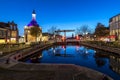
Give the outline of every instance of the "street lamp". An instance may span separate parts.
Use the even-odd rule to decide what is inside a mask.
[[[87,35],[88,33],[89,32],[84,33]]]
[[[94,35],[94,40],[96,40],[96,35]]]

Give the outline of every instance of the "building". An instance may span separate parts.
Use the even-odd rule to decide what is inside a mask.
[[[50,35],[49,33],[42,33],[42,41],[49,41]]]
[[[113,16],[113,17],[109,19],[110,33],[110,38],[112,41],[119,40],[120,40],[120,14],[119,14],[115,16]]]
[[[3,23],[5,22],[0,22],[0,43],[4,44],[5,43],[17,43],[18,41],[18,35],[19,35],[18,31],[17,24],[16,24],[12,21],[13,22]]]
[[[25,42],[28,43],[28,44],[32,42],[36,42],[36,37],[33,37],[30,33],[30,29],[33,27],[39,27],[41,31],[40,36],[37,36],[37,42],[41,41],[42,39],[42,29],[39,25],[36,20],[36,15],[35,10],[33,10],[32,15],[32,20],[28,25],[24,27],[24,34]]]
[[[24,40],[24,36],[19,36],[19,43],[24,43],[25,41]]]

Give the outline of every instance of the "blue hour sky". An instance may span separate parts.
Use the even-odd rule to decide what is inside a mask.
[[[43,32],[47,32],[50,27],[55,26],[60,29],[75,29],[83,25],[87,25],[91,28],[90,29],[94,31],[95,27],[98,22],[100,22],[107,26],[108,26],[109,18],[120,13],[120,0],[0,0],[0,22],[4,22],[13,21],[18,24],[19,32],[20,35],[23,35],[24,33],[24,26],[28,24],[31,20],[32,19],[31,16],[32,10],[35,9],[37,16],[37,20],[38,24],[42,27]]]

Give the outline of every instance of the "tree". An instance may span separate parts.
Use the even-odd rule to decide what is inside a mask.
[[[55,26],[52,26],[49,30],[48,28],[48,33],[53,34],[54,34],[57,29]]]
[[[60,29],[55,30],[59,32],[54,33],[57,35],[60,35],[60,31],[59,33]]]
[[[88,33],[91,33],[91,31],[88,25],[84,25],[82,26],[77,28],[76,30],[76,34],[80,34],[78,35],[82,34],[81,35]]]
[[[56,28],[58,27],[53,26],[49,29],[48,28],[48,33],[58,35],[61,33],[59,32],[54,33],[56,32],[54,31],[58,31],[61,30]]]
[[[42,32],[40,28],[38,27],[31,27],[30,32],[31,35],[36,38],[36,43],[37,41],[37,37],[40,36],[41,32]]]
[[[96,35],[96,37],[102,37],[110,35],[109,34],[109,28],[104,26],[103,24],[99,23],[98,23],[96,27],[94,35]]]

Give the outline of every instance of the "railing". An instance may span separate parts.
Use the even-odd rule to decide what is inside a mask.
[[[67,39],[63,41],[62,40],[58,40],[55,42],[80,42],[80,40],[72,39]]]

